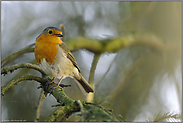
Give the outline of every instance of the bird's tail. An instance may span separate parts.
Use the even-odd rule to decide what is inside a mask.
[[[88,93],[90,92],[94,92],[93,88],[90,86],[90,84],[84,79],[84,77],[79,73],[79,76],[78,77],[74,76],[74,78],[79,86],[80,87],[80,85],[84,88],[85,91]],[[81,84],[79,85],[79,84]]]

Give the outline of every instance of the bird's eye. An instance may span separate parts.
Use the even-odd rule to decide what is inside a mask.
[[[52,33],[51,29],[50,31],[48,31],[49,34],[53,34]]]

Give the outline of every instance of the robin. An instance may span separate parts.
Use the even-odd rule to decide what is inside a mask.
[[[78,66],[76,62],[74,57],[66,45],[61,39],[63,36],[62,32],[57,28],[55,27],[48,27],[43,30],[43,31],[36,39],[35,49],[34,51],[36,60],[45,73],[51,76],[53,76],[53,78],[50,83],[54,82],[55,83],[58,85],[55,87],[59,87],[62,89],[59,85],[63,78],[69,77],[74,78],[74,79],[80,87],[80,84],[88,94],[90,92],[94,92],[94,91],[87,81],[84,78],[81,74],[80,68]],[[57,83],[53,80],[56,78],[60,78],[59,82]]]

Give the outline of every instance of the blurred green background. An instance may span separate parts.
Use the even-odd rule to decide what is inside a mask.
[[[154,120],[157,114],[173,113],[178,114],[182,114],[182,73],[181,69],[182,13],[182,1],[154,2],[112,2],[108,1],[94,2],[38,1],[31,2],[21,1],[17,2],[3,1],[1,4],[1,59],[5,58],[11,54],[20,50],[30,44],[35,43],[36,37],[41,33],[43,29],[49,26],[54,26],[58,27],[62,23],[65,27],[65,38],[79,36],[88,37],[94,39],[104,39],[113,38],[138,32],[146,32],[154,34],[161,39],[163,46],[160,51],[152,50],[148,46],[140,45],[134,45],[130,47],[123,48],[114,53],[106,53],[102,54],[96,68],[94,84],[95,88],[95,96],[94,101],[112,110],[114,115],[120,115],[128,121],[146,121],[147,119]],[[33,81],[26,81],[18,84],[6,92],[4,97],[1,97],[1,121],[12,120],[34,121],[36,116],[36,107],[41,90],[36,88],[40,85]],[[88,80],[90,70],[94,54],[84,49],[82,49],[72,52],[81,70],[82,75]],[[85,100],[85,97],[79,89],[74,80],[70,78],[65,78],[63,83],[72,85],[72,88],[65,88],[64,91],[70,98]],[[57,103],[53,96],[48,96],[44,99],[40,119],[41,121],[45,120],[56,108],[50,106]],[[33,70],[25,69],[24,74],[20,73],[23,69],[20,69],[1,77],[1,86],[14,78],[27,74],[40,76],[40,73]],[[31,62],[34,60],[34,53],[30,53],[24,55],[8,65]],[[75,122],[75,116],[69,120]]]

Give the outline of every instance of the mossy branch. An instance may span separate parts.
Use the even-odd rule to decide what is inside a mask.
[[[85,37],[76,37],[68,38],[65,42],[68,47],[71,51],[74,50],[80,49],[82,48],[87,49],[87,50],[97,54],[101,54],[105,52],[112,53],[117,51],[122,48],[126,48],[131,46],[134,45],[145,45],[150,47],[151,48],[160,51],[158,50],[162,50],[163,46],[161,39],[160,39],[156,36],[150,33],[141,32],[137,32],[139,33],[130,34],[115,38],[109,39],[97,40],[99,39],[92,39]]]
[[[7,83],[2,87],[1,88],[1,95],[4,96],[4,93],[10,88],[14,85],[18,84],[20,82],[27,80],[32,80],[36,81],[40,83],[42,88],[43,88],[45,93],[51,93],[55,98],[59,104],[60,106],[64,106],[65,107],[61,107],[60,110],[56,110],[47,120],[48,121],[62,121],[66,120],[69,116],[75,112],[81,112],[81,116],[82,115],[86,117],[82,120],[85,121],[90,121],[90,118],[92,118],[92,121],[119,121],[114,117],[112,117],[106,113],[106,110],[102,109],[97,106],[89,106],[92,104],[87,104],[78,100],[76,101],[71,99],[58,87],[53,90],[53,86],[54,87],[57,85],[55,83],[47,84],[50,80],[51,82],[51,78],[50,76],[46,76],[45,74],[38,65],[28,63],[24,64],[18,64],[7,67],[3,67],[0,73],[5,75],[9,72],[12,72],[17,69],[20,68],[31,68],[36,70],[42,73],[43,77],[42,78],[40,77],[29,75],[20,77],[16,79],[14,79]],[[98,119],[97,119],[93,117],[98,117]],[[38,111],[38,116],[39,114],[39,109]],[[99,113],[100,115],[102,117],[99,117]],[[92,112],[92,116],[91,114]]]
[[[46,121],[47,122],[52,122],[65,121],[72,114],[77,112],[77,116],[78,115],[82,117],[80,120],[80,121],[85,122],[120,122],[120,120],[119,120],[114,116],[107,110],[101,106],[99,106],[96,104],[85,102],[79,101],[81,100],[76,100],[69,104],[61,107],[57,109],[57,110],[52,113]]]
[[[80,111],[80,107],[78,106],[77,101],[73,101],[72,103],[65,106],[62,106],[56,110],[47,118],[46,122],[54,122],[63,121],[67,118],[72,114],[75,112],[79,112]]]
[[[61,106],[60,108],[55,111],[50,115],[46,121],[52,122],[55,121],[64,121],[72,114],[76,112],[77,112],[82,116],[82,121],[119,121],[118,119],[106,110],[100,106],[94,105],[90,103],[79,101],[81,100],[73,100],[70,98],[58,87],[53,90],[53,86],[54,87],[57,85],[54,83],[52,83],[47,86],[47,84],[45,83],[41,85],[43,87],[45,92],[47,93],[51,93],[55,98],[59,104],[56,106]]]

